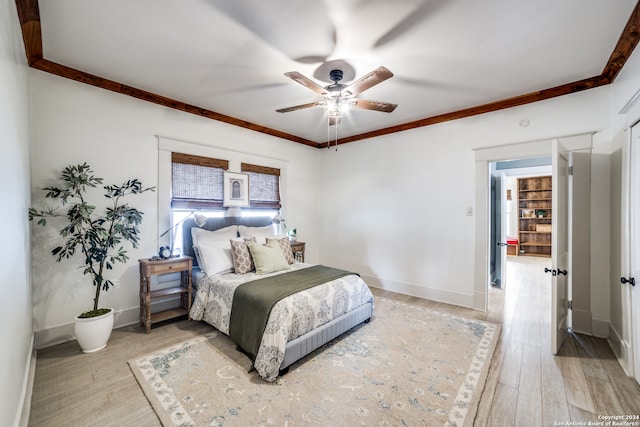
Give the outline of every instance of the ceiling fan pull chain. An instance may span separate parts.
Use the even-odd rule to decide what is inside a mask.
[[[331,117],[327,116],[327,149],[330,149],[331,136],[330,129],[330,118]]]

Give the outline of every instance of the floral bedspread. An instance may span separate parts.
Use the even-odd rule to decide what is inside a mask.
[[[267,381],[274,381],[279,373],[279,368],[284,358],[285,347],[288,342],[328,322],[357,307],[373,300],[373,296],[365,282],[358,275],[349,275],[295,294],[281,300],[272,309],[254,365],[261,377]],[[197,293],[190,312],[190,317],[195,320],[203,320],[213,326],[221,332],[228,335],[232,301],[235,290],[240,284],[268,276],[286,273],[295,269],[310,267],[311,265],[297,262],[292,265],[292,269],[267,275],[258,275],[254,273],[239,275],[231,273],[203,277],[199,282]]]

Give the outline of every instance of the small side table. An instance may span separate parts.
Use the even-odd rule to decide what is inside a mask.
[[[304,262],[305,254],[305,242],[302,242],[296,241],[294,242],[290,242],[291,248],[295,259],[300,262]]]
[[[147,333],[150,333],[152,323],[158,322],[187,314],[187,317],[191,308],[192,294],[192,282],[191,278],[193,258],[188,256],[160,260],[144,259],[139,259],[140,275],[140,323],[145,326]],[[153,291],[151,289],[151,277],[180,272],[180,284],[174,287]],[[172,295],[180,295],[180,305],[179,307],[155,313],[151,313],[151,301],[155,298],[171,296]]]
[[[514,256],[518,256],[520,251],[519,239],[507,239],[506,241],[508,246],[507,247],[507,255]]]

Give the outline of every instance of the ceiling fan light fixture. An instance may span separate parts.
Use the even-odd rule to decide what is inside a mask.
[[[335,98],[329,98],[324,104],[325,114],[330,117],[343,117],[350,109],[356,103],[351,100],[347,98],[341,97]]]

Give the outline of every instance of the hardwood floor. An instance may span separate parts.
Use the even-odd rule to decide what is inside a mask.
[[[501,335],[493,358],[475,422],[475,426],[552,426],[569,421],[598,422],[598,415],[640,415],[640,386],[625,375],[605,340],[579,335],[570,334],[558,356],[550,355],[550,280],[542,271],[550,260],[544,258],[512,257],[508,264],[507,290],[490,289],[490,310],[482,312],[375,289],[374,294],[420,305],[436,310],[498,323],[502,325]],[[38,351],[29,426],[160,426],[158,420],[129,370],[127,360],[200,334],[210,329],[205,323],[180,320],[156,326],[147,334],[137,325],[114,330],[107,349],[92,355],[82,354],[74,341]]]

